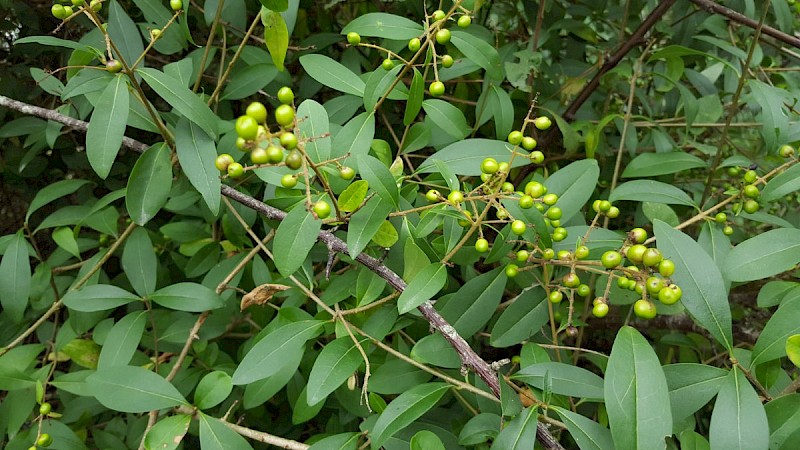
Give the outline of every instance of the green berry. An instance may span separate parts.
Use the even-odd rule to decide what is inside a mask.
[[[795,152],[795,150],[792,146],[788,145],[784,145],[780,147],[779,152],[780,156],[784,158],[789,158],[793,156]]]
[[[552,206],[547,210],[546,214],[545,214],[547,218],[553,220],[557,220],[561,218],[563,214],[562,210],[560,208],[556,206]]]
[[[727,170],[728,175],[732,177],[735,177],[739,175],[740,173],[740,168],[738,167],[729,167]]]
[[[555,257],[555,253],[554,249],[550,248],[547,248],[542,251],[542,259],[547,260],[551,260]]]
[[[562,285],[569,288],[577,288],[580,284],[580,278],[576,273],[572,272],[562,277]]]
[[[640,299],[634,303],[634,313],[637,317],[648,320],[654,318],[657,313],[656,308],[654,304],[644,299]]]
[[[560,303],[563,299],[563,293],[559,291],[552,291],[549,295],[549,301],[552,303],[556,304]]]
[[[609,306],[605,303],[601,302],[598,302],[593,306],[592,313],[595,317],[599,318],[603,318],[604,317],[608,314],[609,310]]]
[[[429,86],[429,91],[430,95],[434,97],[438,97],[444,94],[445,90],[445,88],[444,84],[440,81],[433,81]]]
[[[498,164],[498,172],[502,172],[507,173],[510,167],[509,163],[504,161]]]
[[[529,151],[533,150],[537,145],[537,141],[532,137],[529,136],[525,136],[522,141],[521,143],[524,149],[525,149]]]
[[[102,2],[99,0],[91,0],[90,4],[90,8],[95,12],[99,12],[102,8]]]
[[[755,213],[756,212],[760,209],[760,205],[757,201],[752,199],[748,199],[743,205],[743,209],[746,213],[751,214]]]
[[[521,220],[517,219],[518,220],[514,220],[511,224],[511,230],[514,234],[519,235],[520,235],[524,234],[527,229],[527,227],[526,223]]]
[[[748,170],[744,175],[742,180],[746,183],[750,184],[755,182],[757,178],[757,173],[753,170]]]
[[[294,93],[292,89],[288,86],[284,86],[279,89],[277,93],[277,97],[279,101],[283,104],[287,105],[291,105],[294,100]]]
[[[654,248],[649,248],[642,254],[642,261],[646,266],[651,267],[655,266],[661,262],[663,258],[662,254],[658,249]]]
[[[443,20],[446,16],[445,12],[442,10],[436,10],[432,15],[433,20],[437,22]]]
[[[489,249],[489,241],[483,238],[481,238],[475,241],[475,250],[479,253],[486,253]]]
[[[552,240],[556,242],[560,242],[567,238],[568,234],[565,228],[559,227],[558,227],[553,230],[552,236]]]
[[[540,198],[545,194],[546,190],[544,186],[540,183],[535,181],[530,181],[532,182],[527,183],[525,187],[525,194],[526,194],[534,198]]]
[[[228,165],[227,169],[227,173],[229,177],[235,179],[241,177],[244,173],[244,169],[241,164],[237,162],[233,162]]]
[[[72,5],[77,7],[84,6],[85,2],[84,0],[71,0]]]
[[[267,147],[266,151],[269,159],[269,163],[276,164],[281,162],[284,158],[283,152],[279,146],[271,145]]]
[[[352,180],[355,176],[355,171],[352,167],[346,166],[342,166],[339,172],[342,179],[347,181]]]
[[[724,223],[727,221],[727,217],[726,213],[720,212],[715,215],[715,221],[718,223]]]
[[[499,166],[497,162],[494,158],[487,158],[482,161],[480,168],[482,172],[486,174],[494,174],[499,170]]]
[[[39,412],[40,414],[45,416],[49,414],[52,410],[52,406],[49,402],[45,402],[41,404],[39,408]]]
[[[611,250],[605,252],[601,257],[601,262],[603,266],[607,269],[612,269],[620,265],[622,261],[622,257],[620,253],[616,251]]]
[[[515,254],[516,260],[517,262],[521,262],[522,263],[527,262],[530,256],[530,253],[526,250],[520,250]]]
[[[51,8],[51,12],[54,17],[58,19],[62,20],[68,17],[65,10],[63,5],[59,4],[54,4]]]
[[[648,235],[647,231],[642,228],[635,228],[630,231],[628,235],[631,241],[635,243],[640,244],[644,243],[648,239]]]
[[[457,24],[460,28],[466,28],[470,26],[471,24],[471,17],[467,15],[463,15],[458,19]]]
[[[734,233],[734,229],[730,226],[725,226],[722,231],[724,235],[729,236],[733,234]]]
[[[514,193],[515,189],[514,185],[510,182],[504,182],[501,187],[501,191],[506,194],[510,194]]]
[[[278,124],[284,127],[287,127],[293,123],[295,116],[295,111],[291,106],[286,104],[282,104],[276,108],[275,113],[275,119]]]
[[[577,295],[581,296],[582,297],[586,297],[590,295],[591,291],[590,287],[585,284],[581,284],[577,287],[576,291]]]
[[[631,280],[626,277],[622,276],[617,279],[617,286],[622,289],[627,289],[629,284],[632,280]]]
[[[387,58],[383,60],[382,64],[382,68],[387,71],[389,71],[394,68],[394,62],[389,58]]]
[[[257,138],[258,132],[258,123],[253,117],[246,115],[239,117],[236,122],[235,129],[238,136],[246,140],[253,140]]]
[[[519,204],[520,208],[524,209],[528,209],[532,207],[534,204],[534,198],[529,195],[526,194],[519,198]]]
[[[472,221],[472,213],[469,211],[465,210],[461,213],[465,216],[458,221],[458,222],[460,226],[464,227],[468,227],[471,225]]]
[[[464,200],[464,196],[462,192],[458,190],[454,190],[449,193],[447,198],[450,203],[455,204],[459,204],[463,202]]]
[[[74,13],[73,7],[69,5],[65,5],[64,8],[65,14],[67,18],[73,15]]]
[[[285,174],[281,179],[281,185],[285,188],[290,189],[294,188],[297,184],[298,183],[298,179],[296,175],[290,174]]]
[[[298,140],[294,133],[288,132],[283,132],[280,137],[280,144],[288,150],[296,149],[298,142]]]
[[[108,60],[106,64],[106,70],[111,73],[119,73],[123,68],[122,64],[119,60],[111,59],[113,60]]]
[[[641,244],[637,244],[632,246],[627,250],[626,255],[627,259],[632,262],[637,263],[642,262],[643,255],[647,251],[647,247]]]
[[[663,287],[658,293],[658,298],[663,304],[667,305],[671,305],[676,303],[680,300],[682,296],[682,292],[681,288],[677,285],[672,285]]]
[[[662,259],[658,266],[658,270],[660,274],[664,277],[669,277],[673,275],[675,271],[675,265],[673,261],[668,259]]]
[[[358,33],[354,32],[349,32],[347,35],[347,40],[349,44],[354,46],[359,45],[361,41],[361,37]]]
[[[173,11],[178,11],[183,9],[183,5],[182,0],[170,0],[170,6]]]
[[[154,40],[158,39],[161,35],[162,34],[162,30],[157,28],[155,28],[150,31],[151,38]],[[72,0],[74,1],[76,0]],[[79,0],[81,1],[83,0]]]
[[[294,150],[289,152],[286,156],[285,163],[289,169],[296,170],[302,167],[303,158],[301,154],[296,150]]]
[[[53,438],[48,434],[46,433],[42,433],[39,437],[36,442],[37,445],[41,447],[46,447],[50,446],[53,442]]]
[[[534,121],[534,126],[538,129],[543,131],[549,129],[552,123],[550,119],[548,117],[544,116],[539,116],[541,117],[537,117]]]
[[[572,258],[572,254],[570,251],[566,250],[562,250],[558,251],[556,256],[558,260],[564,261],[568,261]]]
[[[427,191],[425,195],[426,199],[430,202],[438,202],[441,195],[438,190],[432,189],[431,189]]]
[[[658,294],[664,286],[664,280],[661,278],[653,276],[647,278],[645,285],[648,293],[653,294]]]
[[[558,196],[555,194],[550,193],[552,194],[547,194],[542,198],[542,202],[546,205],[549,206],[555,205],[558,200]]]
[[[590,251],[588,247],[584,245],[583,245],[576,247],[575,254],[575,258],[579,260],[581,260],[586,259],[589,255]]]
[[[759,196],[760,192],[757,186],[750,184],[751,185],[746,185],[743,190],[743,194],[747,197],[752,198],[756,198]]]
[[[545,158],[543,152],[537,150],[532,152],[531,152],[529,156],[530,159],[533,164],[541,164],[543,163]]]
[[[249,104],[246,110],[246,115],[251,117],[259,123],[265,123],[267,118],[267,111],[265,106],[261,103],[256,101]]]
[[[440,29],[435,35],[435,39],[438,43],[443,45],[448,43],[451,39],[451,34],[450,30],[446,29]]]
[[[619,208],[615,206],[611,206],[607,213],[606,212],[606,216],[613,219],[613,218],[617,218],[620,214],[620,212]]]
[[[223,172],[227,171],[229,165],[235,161],[230,154],[225,153],[218,156],[215,161],[215,166],[219,171]]]
[[[517,265],[513,264],[508,264],[505,269],[505,273],[508,278],[513,278],[517,276],[519,271],[519,269]]]
[[[522,141],[524,138],[524,136],[522,132],[517,130],[514,130],[509,133],[507,140],[510,144],[515,145],[519,145]]]
[[[421,47],[421,42],[419,38],[414,38],[408,41],[408,49],[413,52],[417,52]]]
[[[258,165],[265,164],[269,163],[269,156],[267,152],[264,148],[259,147],[252,150],[250,154],[250,158],[253,163]]]
[[[601,200],[599,203],[599,208],[600,212],[608,212],[611,210],[612,206],[611,202],[607,200]]]
[[[319,219],[323,219],[323,220],[329,216],[331,212],[331,206],[327,202],[323,200],[318,200],[313,206],[313,210]]]
[[[449,55],[443,55],[441,58],[441,63],[442,67],[447,68],[448,68],[452,67],[454,63],[454,59]]]

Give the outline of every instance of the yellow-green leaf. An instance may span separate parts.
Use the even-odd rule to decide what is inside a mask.
[[[273,63],[280,72],[284,71],[284,62],[288,46],[289,36],[286,24],[282,16],[277,12],[262,8],[262,22],[265,28],[265,39],[267,48],[272,58]]]

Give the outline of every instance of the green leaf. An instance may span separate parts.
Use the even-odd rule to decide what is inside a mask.
[[[503,89],[491,83],[486,93],[487,97],[487,102],[486,111],[494,117],[495,131],[497,140],[504,140],[512,130],[514,119],[514,110],[512,101],[510,95]]]
[[[709,255],[690,237],[663,222],[656,220],[653,224],[658,247],[664,255],[675,263],[676,269],[672,279],[681,287],[683,294],[681,302],[696,322],[710,332],[714,338],[729,350],[733,348],[731,313],[728,302],[726,285],[718,268]]]
[[[780,450],[790,450],[794,448],[798,438],[800,438],[800,394],[793,393],[776,398],[768,402],[764,407],[767,415],[769,426],[771,432],[769,440],[771,449]]]
[[[182,117],[176,127],[176,150],[178,158],[183,170],[193,187],[199,192],[214,215],[218,214],[220,206],[221,196],[220,192],[221,184],[219,173],[214,164],[217,156],[216,147],[212,138],[205,132],[201,126]]]
[[[329,436],[316,442],[307,449],[309,450],[357,450],[358,447],[360,434],[358,433],[342,433],[331,436]]]
[[[665,437],[672,435],[672,419],[669,406],[670,402],[666,380],[657,356],[646,339],[633,328],[626,326],[620,329],[614,342],[605,375],[605,402],[614,443],[617,448],[646,449],[666,449]]]
[[[350,155],[341,162],[347,164],[358,170],[357,163],[359,156],[368,154],[373,139],[375,135],[375,117],[374,112],[364,112],[350,120],[336,135],[333,142],[332,157]]]
[[[250,96],[262,89],[275,79],[278,73],[276,66],[271,63],[262,63],[251,65],[232,74],[221,98],[223,100],[239,100]]]
[[[660,220],[671,226],[675,227],[679,225],[680,221],[674,210],[669,206],[663,203],[642,202],[642,213],[652,222],[655,220]]]
[[[340,210],[344,212],[351,212],[355,211],[359,208],[366,197],[369,184],[367,180],[357,180],[348,186],[338,197],[338,205]]]
[[[27,222],[32,214],[45,205],[55,200],[73,193],[90,182],[86,180],[74,179],[67,179],[54,182],[39,190],[31,202],[26,213],[25,220]]]
[[[383,248],[387,249],[395,245],[399,239],[399,236],[397,231],[390,221],[384,220],[380,225],[377,232],[372,236],[372,242],[373,242]]]
[[[261,4],[265,7],[273,11],[282,12],[287,10],[289,6],[289,0],[260,0]]]
[[[382,68],[375,69],[369,76],[366,82],[364,92],[364,106],[367,111],[372,111],[381,97],[382,98],[386,94],[386,98],[396,100],[408,100],[408,95],[400,89],[405,89],[404,83],[398,83],[392,86],[395,81],[397,76],[404,66],[401,64],[387,71]],[[392,91],[387,94],[387,90],[392,87]]]
[[[348,252],[352,257],[356,257],[366,247],[376,234],[393,208],[389,203],[377,198],[369,202],[362,208],[352,215],[348,228],[347,238]]]
[[[696,168],[706,167],[705,161],[693,155],[679,151],[674,152],[660,153],[645,153],[641,154],[632,160],[626,167],[621,176],[627,178],[649,177],[675,173]]]
[[[114,366],[99,369],[85,380],[92,385],[92,393],[103,406],[116,411],[135,413],[140,413],[172,407],[188,403],[174,386],[159,375],[153,372],[137,366]]]
[[[770,361],[784,356],[788,345],[787,340],[793,335],[800,333],[800,297],[796,297],[781,303],[780,307],[775,311],[764,326],[753,348],[751,365],[754,367],[758,364]]]
[[[145,450],[172,450],[176,449],[183,439],[189,428],[191,420],[191,416],[183,414],[166,417],[157,422],[150,430],[145,439]]]
[[[751,281],[766,278],[792,269],[800,260],[800,230],[794,228],[790,229],[786,228],[767,231],[749,239],[737,245],[729,252],[723,267],[723,273],[727,279],[737,282]]]
[[[398,299],[397,303],[399,313],[402,314],[410,311],[429,300],[443,288],[447,280],[447,273],[446,266],[437,262],[428,265],[417,273],[407,286]]]
[[[666,365],[663,368],[669,391],[670,403],[672,411],[673,422],[678,422],[693,414],[710,401],[718,392],[728,374],[727,370],[704,364],[682,363]]]
[[[91,340],[85,339],[73,339],[61,348],[61,352],[65,354],[76,364],[82,367],[90,369],[96,369],[101,349],[100,346]]]
[[[609,429],[581,415],[557,406],[551,405],[550,409],[554,410],[561,418],[566,425],[570,434],[578,446],[582,450],[603,450],[615,448],[611,433]]]
[[[423,430],[416,433],[410,440],[410,450],[445,450],[445,447],[440,438],[434,433],[428,430]]]
[[[4,365],[0,366],[0,389],[7,391],[19,390],[29,388],[35,385],[35,382],[26,374],[15,368]]]
[[[338,62],[326,56],[318,54],[307,54],[299,58],[299,62],[310,77],[324,85],[333,89],[360,97],[363,97],[365,87],[365,83],[354,73]]]
[[[61,227],[54,230],[51,236],[54,242],[62,249],[68,253],[80,259],[80,250],[72,229],[68,227]]]
[[[288,48],[289,38],[288,30],[285,21],[280,13],[269,9],[263,8],[261,17],[265,30],[265,42],[271,56],[273,64],[280,72],[284,72],[284,62]]]
[[[218,119],[204,101],[186,87],[178,80],[158,70],[145,68],[137,70],[147,84],[177,112],[196,124],[213,139],[218,135]]]
[[[789,194],[796,192],[800,190],[800,164],[795,164],[783,172],[780,173],[770,180],[763,189],[761,193],[761,200],[768,202],[777,200]]]
[[[424,79],[421,73],[415,68],[414,71],[412,81],[409,90],[409,94],[405,110],[403,122],[405,126],[407,126],[414,122],[420,111],[424,97],[425,86],[424,85]]]
[[[108,333],[103,344],[98,361],[98,368],[103,369],[115,366],[127,366],[134,354],[142,337],[147,319],[147,311],[139,311],[128,314],[117,322]]]
[[[796,334],[787,338],[785,348],[787,355],[792,363],[797,367],[800,368],[800,334]]]
[[[498,434],[491,447],[494,450],[526,450],[531,448],[531,443],[536,442],[536,434],[538,423],[538,409],[534,407],[523,409],[523,412],[506,424],[502,431]]]
[[[13,42],[14,45],[26,44],[31,43],[35,43],[47,46],[68,48],[70,49],[89,52],[91,48],[86,45],[70,40],[61,39],[50,36],[28,36],[18,39]]]
[[[31,291],[31,272],[27,242],[22,231],[18,231],[8,244],[0,264],[0,304],[13,322],[18,323],[22,321]]]
[[[86,154],[91,166],[101,179],[105,179],[109,173],[120,148],[126,127],[130,108],[130,96],[128,90],[127,78],[119,74],[106,88],[101,95],[96,105],[88,126],[86,138]]]
[[[644,202],[646,201],[650,202],[691,206],[696,206],[691,199],[684,191],[672,185],[657,181],[651,180],[636,180],[621,184],[609,194],[609,201],[614,202],[625,200]]]
[[[762,286],[758,293],[757,304],[760,308],[767,308],[781,304],[784,300],[793,298],[797,296],[800,297],[800,283],[789,281],[770,281]]]
[[[723,384],[718,395],[711,418],[709,430],[709,438],[712,450],[765,450],[769,448],[769,428],[766,414],[760,398],[739,368],[733,367]]]
[[[434,406],[451,387],[445,383],[434,382],[415,386],[394,399],[380,415],[370,433],[372,442],[373,448],[380,448],[387,440],[419,418]]]
[[[225,423],[218,419],[209,416],[201,412],[199,415],[199,429],[200,445],[203,450],[252,450],[250,444],[240,435],[227,426]]]
[[[346,381],[358,368],[363,361],[358,348],[350,336],[344,336],[329,343],[325,346],[317,357],[311,370],[308,381],[306,395],[308,405],[314,405],[323,400]],[[363,347],[366,343],[367,339],[361,339],[359,344]]]
[[[587,370],[573,365],[555,362],[544,362],[544,363],[529,365],[523,368],[511,377],[543,390],[547,389],[553,393],[592,400],[602,400],[604,396],[604,383],[602,378]]]
[[[347,24],[341,33],[345,35],[351,32],[355,32],[366,37],[378,37],[393,40],[408,40],[422,35],[423,29],[421,25],[407,18],[395,15],[384,13],[368,13],[359,16]]]
[[[414,345],[409,355],[413,360],[435,366],[453,369],[461,367],[462,362],[458,354],[444,337],[440,334],[430,334],[417,341]]]
[[[118,57],[122,57],[128,64],[132,64],[144,52],[144,46],[142,42],[142,37],[137,26],[134,22],[127,14],[124,7],[116,0],[110,1],[107,30],[109,37],[115,44],[119,50],[120,54],[115,53]]]
[[[83,289],[70,291],[62,299],[64,305],[73,311],[90,312],[110,310],[129,303],[140,300],[137,296],[115,286],[100,284],[83,287]]]
[[[485,70],[490,78],[500,82],[503,78],[504,72],[500,56],[494,45],[487,42],[465,31],[453,30],[451,34],[451,42],[465,57]]]
[[[710,446],[707,440],[701,435],[693,431],[689,430],[685,430],[680,434],[679,441],[681,450],[710,450]]]
[[[136,228],[130,235],[126,241],[121,261],[122,267],[127,277],[137,294],[144,297],[153,292],[156,286],[158,262],[152,243],[146,230],[142,228]]]
[[[144,225],[158,213],[168,199],[172,183],[172,168],[170,154],[170,148],[163,142],[150,147],[136,162],[129,177],[126,195],[126,206],[130,216],[137,225]]]
[[[214,371],[205,375],[200,381],[195,390],[194,399],[194,403],[198,408],[202,410],[214,407],[224,401],[230,394],[233,388],[231,377],[227,373],[220,371]]]
[[[461,430],[458,437],[458,441],[459,445],[468,446],[477,445],[486,442],[491,439],[494,439],[499,432],[499,428],[502,422],[501,417],[496,414],[488,413],[479,413],[468,421]]]
[[[380,198],[389,203],[395,208],[399,208],[399,192],[394,178],[388,168],[381,162],[377,159],[369,155],[359,155],[356,159],[360,176],[369,183],[369,186],[376,191]]]
[[[275,259],[276,268],[284,277],[292,274],[302,265],[311,249],[315,243],[322,225],[322,221],[317,219],[300,204],[290,211],[278,227],[275,235],[273,253],[281,256]]]
[[[591,197],[597,184],[600,172],[597,161],[593,159],[586,159],[573,162],[552,174],[544,183],[550,193],[554,193],[559,196],[557,204],[563,211],[561,222],[567,221],[577,213]]]
[[[442,100],[434,99],[430,99],[422,101],[422,107],[429,118],[448,134],[456,139],[463,139],[469,134],[471,130],[466,121],[464,114],[456,107],[450,103]]]
[[[266,378],[280,371],[290,360],[288,355],[302,353],[306,341],[319,335],[325,322],[318,320],[302,320],[287,324],[268,334],[254,345],[244,357],[234,373],[232,379],[234,385],[240,385]]]
[[[172,309],[190,312],[201,312],[223,307],[223,302],[219,295],[207,287],[200,284],[185,282],[180,282],[160,289],[147,296],[150,300],[164,307]]]
[[[425,173],[438,172],[434,160],[439,160],[445,163],[458,175],[465,175],[476,176],[481,174],[480,165],[485,158],[492,157],[499,162],[510,162],[514,147],[503,141],[476,138],[478,139],[465,139],[446,146],[429,157],[419,166],[418,172]],[[513,160],[512,167],[519,167],[530,163],[528,158],[517,155]]]
[[[314,163],[319,163],[328,159],[331,154],[331,145],[330,128],[328,114],[324,107],[315,101],[310,99],[302,102],[297,109],[298,124],[299,134],[298,138],[305,139],[312,139],[305,143],[305,152]]]
[[[487,311],[495,311],[501,300],[506,286],[507,277],[503,268],[499,267],[493,270],[472,278],[457,290],[454,301],[448,301],[441,310],[442,315],[455,329],[461,336],[470,336],[482,328],[491,318]]]

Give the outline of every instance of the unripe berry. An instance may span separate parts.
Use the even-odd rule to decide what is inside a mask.
[[[233,158],[230,154],[221,154],[216,158],[215,162],[215,166],[219,171],[223,172],[227,171],[228,167],[231,163],[235,162]]]
[[[563,294],[559,291],[552,291],[549,295],[549,300],[550,302],[555,304],[560,303],[563,299]]]
[[[514,234],[518,235],[522,235],[527,230],[527,226],[526,223],[521,220],[517,219],[518,220],[514,220],[511,224],[511,229]]]
[[[529,151],[533,150],[537,145],[537,141],[532,137],[528,136],[525,136],[522,141],[521,143],[523,147],[524,148]]]
[[[347,35],[347,40],[350,45],[355,45],[353,46],[359,45],[361,41],[361,37],[358,33],[354,32],[349,32]]]
[[[279,89],[277,93],[277,97],[279,101],[283,104],[290,105],[294,102],[294,93],[290,87],[284,86]]]
[[[526,250],[519,250],[516,254],[516,259],[517,261],[522,263],[527,262],[528,259],[530,255],[528,251]]]
[[[642,262],[643,255],[648,250],[645,246],[640,244],[636,244],[627,249],[626,255],[627,259],[632,262],[637,263]]]
[[[517,265],[513,264],[508,264],[505,269],[505,273],[508,278],[513,278],[517,276],[518,274],[519,269]]]
[[[590,251],[588,247],[584,245],[580,245],[582,246],[577,247],[575,251],[575,255],[576,259],[581,260],[586,259],[589,255]]]
[[[527,194],[522,196],[519,200],[519,204],[520,208],[524,209],[528,209],[532,207],[534,204],[534,198]]]
[[[743,179],[744,182],[749,184],[755,182],[757,178],[757,173],[753,170],[749,170],[744,174]]]
[[[441,58],[441,63],[442,67],[447,68],[448,68],[452,67],[454,63],[454,59],[449,55],[443,55]]]
[[[646,266],[650,267],[654,266],[658,264],[662,261],[663,257],[661,253],[658,249],[654,248],[649,248],[642,254],[642,261]]]
[[[677,285],[673,284],[662,288],[658,293],[658,298],[663,304],[667,305],[671,305],[676,303],[680,300],[682,296],[682,292],[681,288]]]
[[[715,215],[715,221],[718,223],[725,223],[727,220],[727,216],[725,213],[721,212]]]
[[[457,25],[462,28],[466,28],[470,26],[471,24],[471,17],[467,15],[460,16],[457,22]]]
[[[629,233],[629,237],[631,241],[635,243],[640,244],[644,243],[647,239],[648,235],[647,231],[642,228],[633,228]]]
[[[546,205],[549,206],[555,205],[558,200],[558,196],[555,194],[550,193],[552,194],[547,194],[542,198],[542,202]]]
[[[664,277],[669,277],[674,274],[675,266],[674,262],[668,259],[662,259],[658,266],[658,270],[660,274]]]
[[[593,306],[592,313],[595,317],[599,318],[603,318],[604,317],[608,314],[609,310],[609,306],[605,303],[599,302],[601,303],[598,303]]]
[[[510,144],[515,145],[519,145],[522,141],[524,138],[524,136],[522,132],[517,130],[514,130],[509,133],[507,140]]]
[[[486,174],[493,174],[497,172],[499,168],[497,161],[493,158],[487,158],[483,160],[483,161],[480,167],[482,172]]]
[[[743,209],[746,213],[751,214],[755,213],[756,212],[760,209],[760,205],[757,201],[752,199],[748,199],[743,205]]]
[[[529,157],[530,159],[533,164],[541,164],[543,163],[545,158],[543,152],[537,150],[530,153]]]
[[[637,317],[648,320],[654,318],[657,313],[655,305],[648,301],[643,299],[637,300],[634,305],[634,313]]]
[[[437,22],[443,20],[446,16],[445,12],[442,10],[436,10],[432,15],[432,19]]]
[[[229,177],[235,179],[241,177],[244,173],[244,169],[242,165],[237,162],[232,162],[227,167],[227,173]]]
[[[447,198],[450,203],[455,204],[459,204],[463,202],[464,200],[464,196],[462,192],[457,190],[454,190],[449,193]]]
[[[435,81],[431,83],[429,87],[429,91],[430,95],[434,97],[438,97],[444,94],[445,90],[445,88],[444,84],[440,81]]]
[[[432,189],[431,189],[426,192],[426,199],[430,202],[438,202],[441,195],[438,190]]]
[[[329,216],[331,212],[331,206],[327,202],[323,200],[319,200],[314,204],[313,209],[318,218],[323,220]]]
[[[489,249],[489,243],[486,239],[482,238],[481,238],[477,240],[476,239],[475,247],[476,251],[480,253],[484,253],[488,251]]]
[[[543,131],[549,129],[552,123],[550,119],[548,117],[544,116],[539,116],[541,117],[537,117],[534,121],[534,124],[536,128]]]
[[[443,45],[448,43],[450,41],[451,37],[451,32],[447,29],[441,29],[436,33],[435,38],[437,42],[438,43]]]
[[[298,180],[296,175],[290,174],[285,174],[281,179],[281,185],[285,188],[290,189],[294,188],[297,184]]]
[[[622,261],[622,257],[620,253],[616,251],[611,250],[604,253],[601,258],[601,262],[604,267],[608,269],[614,268],[620,265]]]

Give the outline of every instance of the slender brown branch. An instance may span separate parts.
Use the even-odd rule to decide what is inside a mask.
[[[721,5],[712,0],[688,0],[702,9],[710,13],[722,15],[732,21],[754,29],[758,28],[759,22],[743,15],[731,9]],[[765,25],[761,27],[761,33],[768,35],[782,42],[800,49],[800,38],[788,34],[769,26]]]
[[[474,371],[490,388],[493,394],[499,398],[500,394],[500,386],[497,374],[486,361],[482,359],[433,306],[431,302],[427,302],[417,308],[424,317],[448,342],[460,356],[463,366]],[[88,127],[88,123],[68,117],[53,111],[16,101],[0,95],[0,105],[28,114],[66,124],[77,130],[85,131]],[[222,185],[221,190],[222,194],[259,213],[267,219],[282,220],[287,216],[285,212],[266,204],[227,185]],[[361,252],[354,259],[384,279],[398,292],[402,292],[407,286],[403,279],[379,260]],[[343,254],[349,254],[346,243],[328,231],[320,231],[318,241],[322,242],[332,251]],[[563,448],[552,435],[544,424],[537,424],[537,437],[546,450],[563,450]],[[122,145],[140,153],[149,148],[146,144],[126,138]]]
[[[566,120],[574,120],[576,113],[598,87],[601,79],[605,74],[618,65],[625,56],[635,47],[644,42],[644,36],[658,21],[662,19],[667,11],[672,7],[676,0],[664,0],[657,6],[639,26],[629,38],[623,41],[622,45],[613,53],[590,81],[582,90],[563,115]]]

